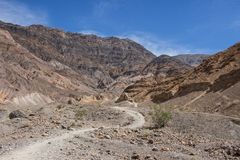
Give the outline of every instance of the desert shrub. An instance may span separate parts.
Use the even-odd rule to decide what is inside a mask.
[[[151,114],[153,122],[156,128],[161,128],[165,126],[167,122],[171,119],[172,115],[170,111],[165,107],[157,105],[152,107],[153,110]]]
[[[63,104],[58,104],[57,107],[58,111],[59,110],[65,107]]]
[[[97,102],[97,105],[99,108],[102,107],[101,103],[99,102]]]
[[[83,118],[86,114],[86,110],[82,109],[78,109],[80,110],[77,110],[75,114],[75,118],[79,120],[82,120]]]

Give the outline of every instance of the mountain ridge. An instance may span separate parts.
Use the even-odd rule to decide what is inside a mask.
[[[147,74],[151,73],[156,76],[161,75],[165,77],[166,76],[175,76],[181,73],[183,73],[193,68],[190,65],[186,64],[175,58],[167,55],[161,55],[155,58],[148,64],[145,67],[142,71],[142,74]]]
[[[172,56],[175,58],[186,64],[190,65],[194,67],[195,67],[202,63],[203,60],[207,59],[210,55],[206,54],[179,54],[181,55]]]
[[[57,61],[86,76],[93,79],[97,79],[107,84],[111,82],[114,79],[123,74],[130,71],[137,72],[155,57],[153,54],[140,45],[132,41],[125,39],[121,39],[114,37],[101,38],[94,35],[85,35],[77,33],[64,32],[60,30],[46,27],[39,25],[33,25],[26,27],[0,22],[0,28],[8,30],[16,42],[24,47],[41,59],[47,62],[52,60]],[[98,81],[95,81],[91,83],[97,87]]]
[[[156,103],[164,104],[169,101],[173,101],[172,99],[179,99],[186,97],[190,94],[197,92],[200,92],[199,97],[195,101],[199,101],[205,97],[205,102],[209,101],[208,107],[203,107],[207,104],[201,106],[199,102],[199,108],[190,105],[184,104],[182,106],[191,106],[190,108],[202,111],[210,111],[210,109],[212,113],[217,106],[217,99],[219,95],[224,96],[223,92],[228,95],[229,99],[240,96],[235,90],[239,89],[238,85],[240,80],[240,51],[240,42],[222,52],[220,52],[206,59],[198,66],[192,70],[174,77],[170,77],[161,79],[155,77],[151,77],[138,81],[134,84],[127,87],[124,91],[120,97],[117,102],[125,100],[135,101],[138,102],[150,100]],[[221,106],[217,111],[228,114],[227,110],[229,111],[233,109],[226,109],[224,112],[223,110],[229,102],[223,102],[223,106]],[[234,107],[237,111],[240,104],[239,101],[235,101]],[[232,115],[240,116],[237,112],[231,112]],[[213,99],[214,96],[216,99]]]

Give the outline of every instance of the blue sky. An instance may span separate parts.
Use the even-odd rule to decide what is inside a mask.
[[[79,32],[90,34],[92,33],[101,36],[117,36],[123,38],[129,38],[140,43],[157,55],[164,54],[174,55],[179,54],[194,53],[214,53],[223,50],[239,41],[240,29],[240,0],[0,0],[0,19],[4,21],[24,25],[36,24],[41,24],[62,29],[66,31]]]

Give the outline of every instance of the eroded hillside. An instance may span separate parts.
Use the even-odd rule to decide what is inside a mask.
[[[7,30],[12,36],[15,41],[27,49],[36,56],[46,62],[55,66],[60,66],[57,71],[66,76],[72,76],[65,72],[61,68],[69,67],[76,72],[86,77],[85,83],[89,83],[93,87],[97,87],[101,89],[105,87],[115,79],[123,75],[131,75],[138,74],[155,56],[150,52],[140,45],[128,39],[121,39],[113,37],[103,38],[92,35],[86,35],[75,33],[66,32],[56,29],[46,27],[39,25],[34,25],[27,27],[18,26],[17,25],[3,23],[0,23],[0,28]]]
[[[146,78],[136,82],[134,85],[127,87],[119,99],[119,101],[124,100],[133,100],[137,102],[147,100],[151,100],[156,103],[162,103],[174,99],[178,99],[182,98],[183,103],[175,103],[170,103],[173,105],[177,105],[181,104],[185,107],[190,106],[196,101],[206,97],[204,101],[209,103],[199,103],[197,106],[199,107],[189,107],[195,110],[217,112],[221,112],[221,113],[239,116],[239,93],[236,91],[239,89],[240,73],[240,45],[239,43],[226,50],[210,57],[197,67],[193,70],[179,75],[174,77],[162,78],[158,78],[154,77]],[[225,91],[231,94],[225,99],[229,99],[229,102],[222,102],[228,104],[219,104],[216,97],[215,100],[213,97],[217,95],[221,97]],[[200,92],[197,95],[186,98],[189,94],[195,93]],[[193,100],[195,100],[191,103],[188,103]]]

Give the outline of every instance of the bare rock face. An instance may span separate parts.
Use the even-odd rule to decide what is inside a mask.
[[[125,93],[121,94],[121,96],[117,99],[116,103],[123,101],[130,100],[127,94]]]
[[[113,37],[103,38],[92,35],[86,35],[75,33],[64,32],[60,30],[50,28],[39,25],[34,25],[27,27],[23,27],[16,25],[0,23],[0,28],[7,30],[10,33],[14,40],[39,58],[58,67],[58,73],[60,64],[68,67],[79,74],[86,76],[86,79],[90,80],[90,84],[96,87],[100,81],[106,85],[112,82],[113,80],[126,73],[137,73],[149,63],[155,56],[140,45],[128,39],[121,39]],[[102,84],[100,88],[104,85]]]
[[[27,27],[0,22],[0,88],[0,92],[5,89],[10,90],[10,95],[8,98],[24,94],[24,95],[37,92],[48,96],[53,99],[63,99],[72,95],[96,95],[122,76],[126,77],[140,74],[140,72],[155,56],[150,52],[140,45],[128,39],[121,39],[113,37],[103,38],[92,35],[85,35],[81,34],[64,32],[60,30],[46,27],[39,25],[34,25]],[[0,101],[5,101],[6,98],[3,95]]]
[[[182,98],[194,92],[201,92],[203,93],[194,99],[190,98],[185,106],[191,106],[197,100],[202,98],[207,97],[201,104],[197,109],[201,108],[203,110],[214,112],[214,110],[228,114],[240,116],[238,113],[240,105],[239,100],[239,92],[236,91],[239,89],[240,75],[240,43],[237,44],[224,51],[212,56],[205,60],[197,67],[185,73],[176,76],[163,78],[154,77],[143,79],[138,81],[134,84],[129,86],[124,90],[123,94],[127,94],[130,99],[134,99],[136,101],[152,100],[154,102],[159,103],[163,103],[172,99],[178,98]],[[217,97],[219,97],[218,102],[222,96],[225,97],[226,101],[221,103],[222,104],[217,103]],[[228,95],[227,96],[222,93],[227,91]],[[233,101],[236,102],[233,105]],[[213,97],[215,97],[213,102]]]
[[[179,60],[174,58],[167,55],[162,55],[154,59],[148,64],[147,64],[145,68],[143,69],[142,74],[147,74],[151,73],[156,76],[175,76],[179,74],[181,74],[193,68],[189,65],[184,63]]]
[[[51,97],[55,97],[66,96],[71,93],[76,93],[80,94],[84,93],[94,93],[94,90],[84,84],[80,79],[76,76],[76,72],[70,69],[66,70],[71,77],[67,77],[62,73],[57,73],[54,67],[50,65],[46,62],[37,57],[28,50],[15,41],[14,39],[8,31],[0,29],[0,82],[0,100],[2,104],[9,99],[16,96],[34,92],[38,92]]]
[[[167,55],[162,55],[154,59],[148,64],[147,64],[141,72],[141,74],[140,79],[137,79],[135,84],[126,87],[125,91],[130,91],[122,93],[116,102],[122,102],[120,101],[130,100],[132,101],[131,96],[132,98],[131,93],[136,93],[141,92],[141,88],[144,91],[138,95],[138,97],[142,97],[142,96],[146,95],[147,90],[144,89],[148,87],[148,85],[154,85],[160,80],[167,79],[165,78],[180,76],[178,75],[183,74],[192,69],[192,67],[174,58]],[[128,94],[129,92],[130,96],[129,98]]]

